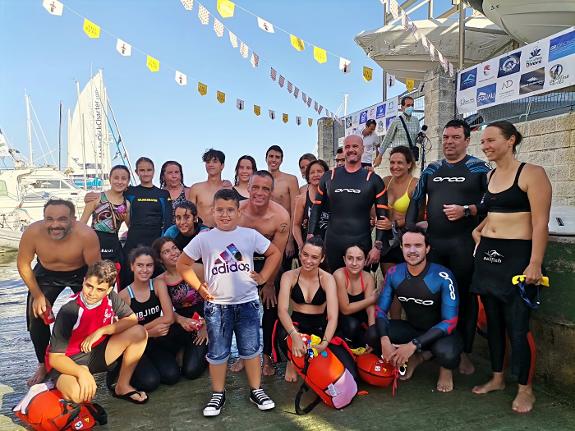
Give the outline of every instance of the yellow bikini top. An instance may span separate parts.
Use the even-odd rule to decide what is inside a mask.
[[[413,176],[409,182],[405,192],[402,196],[394,201],[394,203],[390,205],[393,210],[404,215],[407,211],[410,203],[409,191],[411,182],[413,180]],[[391,185],[393,177],[388,185],[388,190]]]

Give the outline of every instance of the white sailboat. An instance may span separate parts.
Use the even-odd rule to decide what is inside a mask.
[[[104,84],[102,71],[98,71],[90,80],[81,92],[77,83],[78,100],[72,115],[68,114],[68,135],[67,168],[63,171],[47,164],[48,158],[44,157],[45,166],[37,166],[32,156],[32,119],[30,113],[31,100],[26,95],[29,157],[28,162],[19,156],[20,152],[10,147],[0,131],[0,161],[10,160],[13,166],[8,168],[0,168],[0,247],[17,248],[23,230],[31,223],[43,217],[43,205],[51,198],[67,199],[75,204],[78,217],[82,212],[84,205],[83,199],[88,189],[100,188],[108,184],[108,176],[114,159],[118,159],[117,163],[125,164],[131,170],[130,162],[108,100]]]

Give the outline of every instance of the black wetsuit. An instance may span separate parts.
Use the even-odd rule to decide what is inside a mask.
[[[342,166],[325,173],[320,182],[317,195],[310,215],[308,233],[319,235],[321,214],[329,208],[330,215],[325,238],[328,265],[332,272],[344,266],[343,257],[347,248],[353,244],[357,244],[370,251],[372,245],[371,238],[370,213],[374,204],[378,219],[388,216],[387,198],[383,180],[377,174],[361,169],[355,172],[349,172]],[[390,242],[386,237],[390,234],[383,230],[376,230],[376,241],[382,241],[383,247],[382,253],[386,252]]]
[[[458,328],[464,343],[464,352],[471,352],[475,333],[478,308],[476,296],[469,293],[473,268],[473,252],[475,245],[471,235],[472,230],[479,224],[479,217],[475,216],[464,217],[456,221],[449,221],[444,212],[443,204],[470,205],[478,206],[487,188],[487,172],[491,169],[485,162],[475,157],[467,155],[463,160],[453,164],[443,160],[437,161],[428,165],[422,174],[411,200],[406,216],[406,224],[415,224],[421,207],[427,200],[427,211],[428,231],[431,248],[428,260],[445,266],[451,270],[456,278],[460,298]]]
[[[126,200],[130,201],[130,225],[126,242],[124,246],[125,257],[129,257],[130,251],[140,245],[150,246],[154,240],[162,236],[163,232],[172,225],[172,211],[171,200],[169,192],[154,186],[150,187],[139,186],[130,186],[125,193]],[[121,281],[122,289],[133,282],[133,275],[127,264],[122,272]]]
[[[45,296],[48,302],[52,307],[60,294],[66,287],[70,287],[75,294],[82,290],[82,285],[87,269],[87,265],[71,271],[54,271],[44,268],[38,258],[38,262],[34,268],[33,272],[40,290]],[[44,363],[46,349],[50,341],[50,327],[46,325],[41,317],[35,317],[32,309],[33,299],[32,295],[28,291],[27,300],[27,313],[26,313],[28,328],[34,347],[37,358],[39,363]]]
[[[401,263],[390,268],[386,273],[385,284],[377,305],[376,323],[378,336],[369,342],[378,352],[381,347],[380,337],[388,336],[392,344],[405,344],[415,339],[423,350],[430,350],[438,360],[441,366],[448,369],[455,369],[459,364],[462,345],[460,337],[454,332],[458,319],[458,300],[456,284],[453,276],[448,269],[438,264],[428,263],[425,269],[418,276],[413,276],[409,271],[406,263]],[[407,316],[407,320],[389,320],[387,316],[394,296],[398,297]]]
[[[311,210],[313,206],[313,201],[309,194],[309,189],[307,189],[305,193],[305,202],[303,215],[301,227],[301,232],[304,242],[307,236],[309,223],[309,219],[311,215]],[[319,228],[319,236],[323,239],[325,239],[325,234],[329,220],[329,212],[324,210],[320,213]]]

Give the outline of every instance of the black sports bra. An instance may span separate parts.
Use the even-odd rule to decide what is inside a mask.
[[[527,193],[520,188],[518,184],[520,175],[525,163],[521,163],[518,169],[512,186],[507,189],[497,193],[493,193],[487,190],[480,204],[485,208],[487,212],[506,213],[531,212],[530,204]],[[489,179],[493,177],[495,170],[494,170]]]
[[[321,284],[319,274],[318,270],[318,282],[319,286],[311,301],[312,302],[306,302],[304,295],[300,286],[299,285],[299,273],[296,283],[293,287],[291,291],[290,298],[297,304],[301,304],[314,305],[318,306],[326,303],[326,297],[325,292]]]

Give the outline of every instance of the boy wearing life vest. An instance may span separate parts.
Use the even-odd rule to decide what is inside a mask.
[[[231,349],[232,333],[235,333],[239,355],[244,361],[248,382],[250,386],[250,400],[261,410],[273,409],[275,404],[260,387],[261,379],[260,352],[261,354],[258,286],[266,282],[280,261],[281,254],[278,248],[256,230],[237,226],[240,219],[239,201],[237,195],[233,190],[221,189],[214,195],[213,215],[216,228],[197,236],[185,247],[177,263],[178,272],[189,285],[196,289],[205,301],[204,308],[208,334],[208,352],[206,356],[209,365],[213,394],[203,411],[203,416],[218,416],[225,402],[225,383],[227,364]],[[266,258],[263,269],[258,273],[254,271],[253,258],[254,253],[263,254]],[[194,263],[201,258],[204,264],[205,283],[200,282],[193,268]]]
[[[47,354],[47,363],[51,369],[48,377],[53,380],[65,399],[78,403],[90,401],[95,395],[97,386],[92,374],[107,371],[121,355],[122,362],[117,383],[113,392],[114,396],[140,405],[148,401],[147,394],[132,387],[130,381],[135,368],[145,349],[147,341],[147,332],[138,322],[137,317],[126,303],[112,290],[116,279],[116,268],[113,262],[105,260],[91,265],[88,269],[80,292],[71,296],[69,301],[60,309],[55,322]]]

